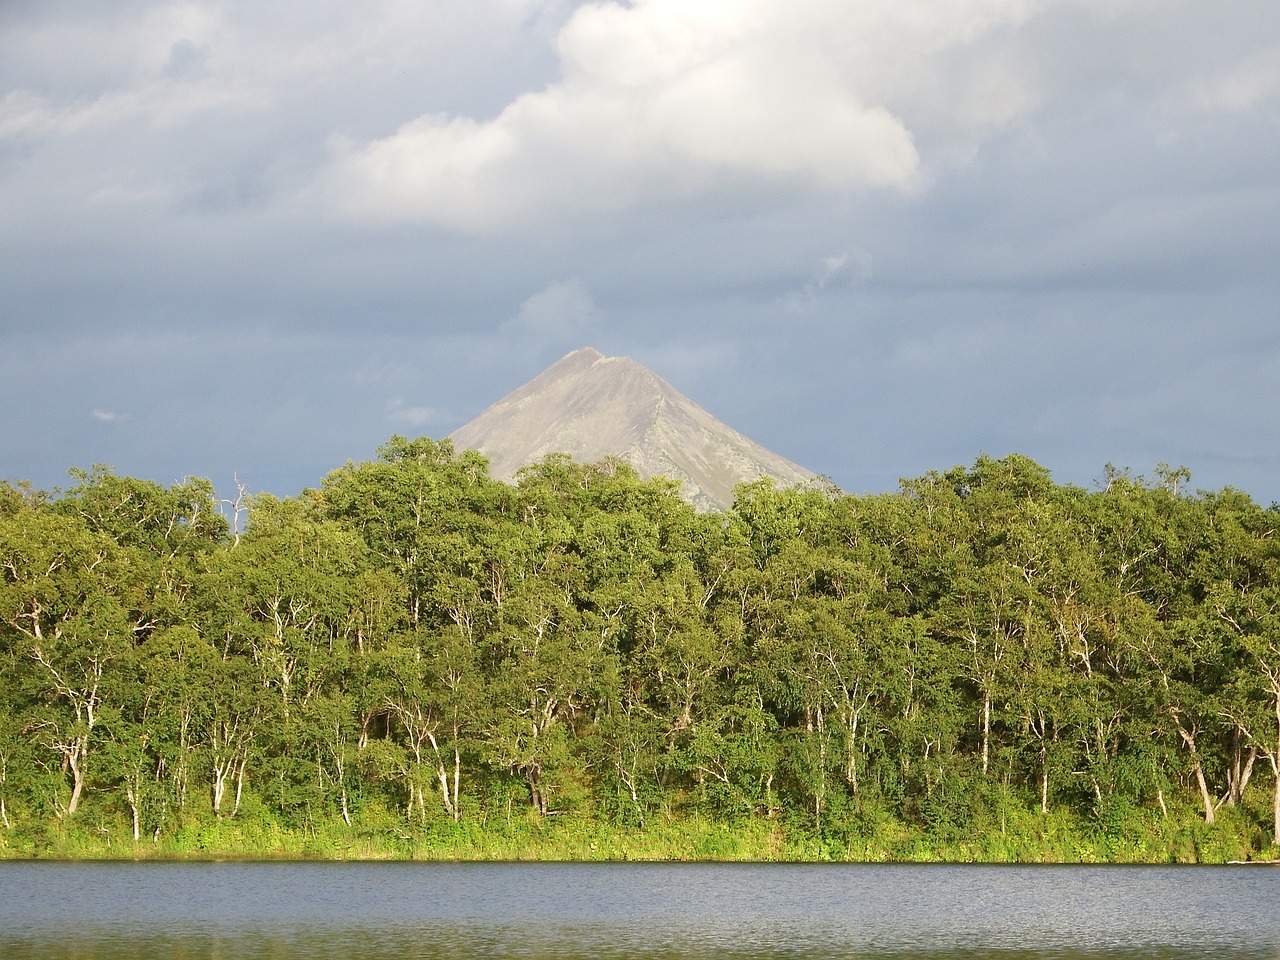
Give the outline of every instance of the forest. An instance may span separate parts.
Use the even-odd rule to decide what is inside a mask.
[[[392,437],[370,462],[347,463],[295,498],[252,494],[240,485],[229,500],[200,478],[164,486],[97,468],[73,471],[66,490],[0,482],[0,856],[270,853],[328,856],[600,856],[1042,860],[1220,860],[1276,857],[1280,820],[1280,511],[1233,489],[1191,492],[1188,471],[1161,464],[1149,479],[1109,466],[1092,489],[1054,483],[1048,470],[1019,454],[904,480],[895,493],[849,496],[826,482],[779,490],[766,480],[741,486],[728,513],[695,513],[670,480],[642,480],[620,460],[584,465],[558,454],[524,470],[513,485],[491,480],[484,457],[433,439]]]

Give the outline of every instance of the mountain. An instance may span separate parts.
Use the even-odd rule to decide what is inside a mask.
[[[450,435],[456,449],[477,449],[489,459],[493,477],[507,481],[520,469],[554,452],[563,452],[586,464],[614,455],[634,466],[642,477],[664,476],[680,481],[682,495],[700,510],[723,510],[732,505],[734,485],[767,476],[788,485],[811,480],[815,474],[763,448],[721,422],[642,365],[627,357],[608,357],[589,347],[575,350]]]

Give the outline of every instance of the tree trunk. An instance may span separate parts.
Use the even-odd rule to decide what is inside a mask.
[[[139,797],[132,787],[127,789],[127,796],[131,812],[132,828],[132,834],[135,844],[140,840],[140,812]]]
[[[1273,796],[1273,845],[1280,846],[1280,771],[1276,771],[1277,784]],[[1276,770],[1276,762],[1272,762],[1273,771]]]
[[[988,773],[991,715],[991,697],[989,691],[984,691],[982,721],[982,741],[981,752],[982,758],[981,769],[984,776]]]
[[[243,789],[246,777],[247,757],[242,757],[236,769],[236,779],[234,804],[231,816],[233,817],[237,815],[241,802]]]
[[[1193,732],[1186,729],[1179,723],[1177,723],[1178,730],[1193,759],[1193,771],[1195,775],[1202,802],[1206,824],[1211,825],[1215,823],[1215,810],[1216,806],[1209,791],[1206,779],[1197,749]]]
[[[1040,812],[1047,815],[1049,811],[1048,805],[1049,789],[1049,774],[1047,761],[1047,757],[1042,750],[1041,804],[1040,802]]]
[[[1274,701],[1274,707],[1276,722],[1275,739],[1268,759],[1273,772],[1274,785],[1273,792],[1273,844],[1280,847],[1280,689],[1277,689]]]
[[[455,742],[453,753],[454,764],[452,789],[453,799],[453,810],[455,822],[460,822],[460,816],[459,795],[460,787],[460,751]]]
[[[211,804],[213,812],[221,817],[221,807],[226,787],[226,772],[220,763],[215,762],[210,786],[211,790]]]
[[[540,769],[536,764],[525,768],[526,781],[529,786],[532,806],[542,816],[546,816],[548,809],[547,797],[541,787],[541,780]]]
[[[1209,792],[1206,780],[1200,760],[1196,757],[1193,768],[1202,800],[1206,825],[1214,825],[1216,818],[1215,805]]]
[[[1246,758],[1243,749],[1244,738],[1238,727],[1234,735],[1232,763],[1228,772],[1228,785],[1222,801],[1229,806],[1239,806],[1243,801],[1243,796],[1251,777],[1259,752],[1256,744],[1251,745]]]
[[[67,762],[73,781],[72,792],[68,803],[66,812],[69,817],[75,814],[82,794],[86,776],[88,741],[87,735],[83,735],[74,739],[66,753]]]

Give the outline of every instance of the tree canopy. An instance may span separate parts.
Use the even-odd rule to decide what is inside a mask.
[[[1243,849],[1264,850],[1280,831],[1280,513],[1235,490],[1189,493],[1187,471],[1159,465],[1152,483],[1110,467],[1099,490],[1057,485],[1044,467],[1016,454],[903,481],[898,493],[851,497],[826,484],[776,490],[767,480],[741,486],[729,513],[697,514],[667,480],[643,480],[622,461],[583,464],[552,455],[508,485],[490,479],[484,458],[437,440],[393,437],[371,462],[348,463],[296,498],[248,497],[248,524],[228,524],[210,483],[193,479],[167,488],[100,468],[73,472],[69,490],[45,492],[0,483],[0,825],[11,831],[82,821],[123,825],[139,843],[199,822],[263,816],[288,824],[395,822],[399,831],[569,813],[596,823],[642,828],[660,818],[703,817],[727,823],[767,822],[814,837],[849,837],[889,822],[938,838],[1003,829],[1012,810],[1031,822],[1060,813],[1106,838],[1144,817],[1214,824],[1229,810]]]

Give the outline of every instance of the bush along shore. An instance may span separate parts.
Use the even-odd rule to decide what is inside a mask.
[[[921,828],[886,819],[871,830],[853,828],[820,832],[756,820],[663,820],[642,828],[586,818],[537,818],[523,813],[518,822],[459,824],[447,819],[409,829],[398,817],[386,816],[350,827],[338,820],[303,829],[253,817],[191,822],[167,834],[133,841],[127,820],[39,824],[0,833],[0,859],[103,860],[327,860],[500,861],[654,861],[914,863],[1054,863],[1215,864],[1268,861],[1276,849],[1253,848],[1240,840],[1241,825],[1224,821],[1209,827],[1193,815],[1179,821],[1134,821],[1119,835],[1102,835],[1093,824],[1059,816],[1023,815],[1019,824],[984,834],[939,836]]]
[[[823,483],[780,491],[765,481],[742,486],[729,513],[697,514],[666,480],[643,481],[618,461],[584,465],[553,455],[508,485],[490,479],[484,459],[440,441],[394,437],[371,462],[345,464],[298,497],[220,496],[202,479],[165,487],[95,467],[56,492],[0,483],[0,857],[808,860],[1050,862],[1218,862],[1276,858],[1280,815],[1280,512],[1231,489],[1190,492],[1186,470],[1160,465],[1150,479],[1108,467],[1094,490],[1056,484],[1040,465],[1017,454],[904,481],[897,493],[851,497]]]

